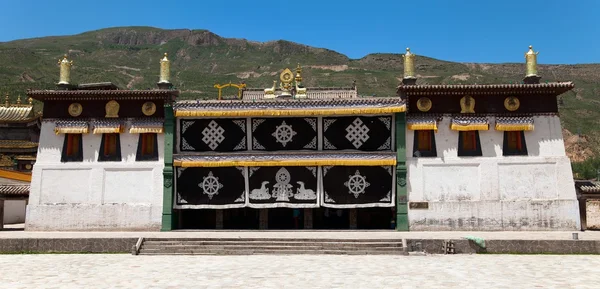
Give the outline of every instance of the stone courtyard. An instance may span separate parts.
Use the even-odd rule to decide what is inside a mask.
[[[597,288],[600,283],[600,256],[594,255],[437,255],[415,256],[365,256],[309,255],[282,256],[272,255],[236,256],[135,256],[124,254],[107,254],[101,255],[85,254],[49,255],[0,255],[0,266],[3,270],[0,276],[0,288],[221,288],[562,288]]]

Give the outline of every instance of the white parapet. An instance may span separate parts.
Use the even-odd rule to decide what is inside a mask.
[[[158,161],[136,161],[136,156],[139,134],[130,134],[127,129],[120,136],[122,160],[117,162],[97,162],[102,134],[83,134],[83,162],[61,162],[64,134],[54,134],[54,122],[45,120],[42,125],[36,164],[33,168],[29,202],[27,207],[26,230],[112,230],[116,231],[135,230],[160,230],[161,224],[163,186],[164,150],[164,136],[158,133]]]
[[[408,215],[410,230],[417,231],[450,230],[578,230],[580,226],[580,217],[570,162],[565,153],[559,116],[534,116],[535,129],[524,133],[528,152],[527,156],[503,156],[503,132],[494,130],[494,118],[490,116],[490,131],[479,131],[482,153],[481,157],[461,157],[457,156],[459,132],[450,130],[450,118],[445,116],[439,124],[439,129],[435,136],[437,157],[413,157],[414,130],[407,130],[408,202],[427,202],[428,209],[409,209]]]

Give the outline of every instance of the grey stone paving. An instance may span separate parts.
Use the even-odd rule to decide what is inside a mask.
[[[253,256],[151,256],[113,255],[0,255],[0,288],[512,288],[600,288],[600,256],[584,255],[568,256],[546,255],[440,255],[418,256],[341,256],[337,255]]]

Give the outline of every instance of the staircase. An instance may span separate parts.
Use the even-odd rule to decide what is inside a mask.
[[[132,253],[142,255],[237,255],[270,254],[288,255],[293,254],[319,254],[388,255],[406,255],[407,252],[402,239],[285,239],[263,238],[148,238],[139,241]]]

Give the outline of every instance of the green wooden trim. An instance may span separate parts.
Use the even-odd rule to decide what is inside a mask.
[[[395,138],[397,158],[396,173],[396,231],[409,231],[407,200],[408,202],[407,185],[406,149],[406,122],[405,113],[395,113]]]
[[[174,197],[173,188],[173,148],[175,124],[175,120],[172,106],[168,104],[165,104],[164,111],[165,115],[164,130],[164,159],[163,182],[163,202],[162,225],[161,231],[169,231],[174,229],[174,220],[175,220],[173,212],[173,195]]]

